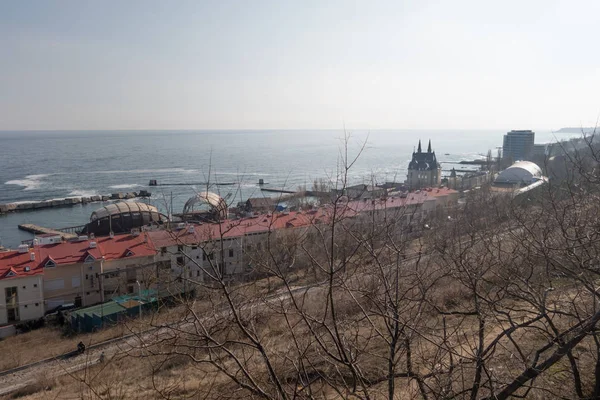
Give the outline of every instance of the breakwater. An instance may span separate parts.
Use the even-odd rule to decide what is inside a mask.
[[[14,212],[33,211],[41,209],[53,208],[98,202],[138,198],[146,198],[152,195],[148,192],[144,190],[139,192],[119,193],[115,193],[108,195],[101,195],[76,197],[72,197],[61,199],[57,199],[37,201],[0,204],[0,214],[4,214]]]
[[[62,237],[67,240],[74,239],[79,236],[75,233],[71,233],[60,230],[50,229],[52,228],[47,228],[32,224],[21,224],[17,226],[21,230],[35,234],[53,234],[58,235]]]

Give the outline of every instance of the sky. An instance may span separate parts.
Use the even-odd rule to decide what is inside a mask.
[[[0,130],[195,129],[372,129],[517,129],[594,126],[600,114],[600,54],[598,50],[600,1],[584,1],[378,0],[362,1],[338,0],[207,1],[195,0],[62,1],[0,0]]]

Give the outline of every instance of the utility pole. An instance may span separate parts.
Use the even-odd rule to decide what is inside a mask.
[[[140,280],[136,280],[136,283],[138,287],[138,308],[139,318],[141,319],[142,314],[141,295],[141,285],[139,281]]]

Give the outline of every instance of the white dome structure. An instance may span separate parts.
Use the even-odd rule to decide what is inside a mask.
[[[183,215],[193,214],[198,212],[202,213],[207,212],[217,219],[227,219],[227,202],[220,196],[211,192],[205,191],[198,194],[191,198],[184,204]],[[208,210],[205,209],[206,206]]]
[[[520,161],[515,163],[500,173],[496,179],[494,184],[500,184],[521,185],[526,186],[544,179],[542,175],[542,171],[539,166],[532,162],[526,161]]]

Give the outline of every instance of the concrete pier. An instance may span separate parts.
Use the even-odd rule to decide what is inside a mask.
[[[139,192],[121,193],[116,193],[109,195],[99,195],[88,197],[72,197],[61,199],[48,200],[17,203],[0,204],[0,215],[11,212],[32,211],[40,209],[51,208],[104,201],[126,199],[131,199],[141,197],[150,197],[152,194],[144,190]]]
[[[59,235],[66,240],[77,238],[77,234],[63,232],[56,230],[39,226],[32,224],[21,224],[17,226],[21,230],[29,232],[35,234],[54,234]]]
[[[149,181],[149,186],[210,186],[214,185],[219,186],[232,186],[238,184],[235,182],[197,182],[175,183],[158,183],[157,179],[153,179]]]
[[[281,188],[262,188],[261,186],[261,191],[269,192],[280,193],[292,194],[296,193],[295,191],[283,189]]]

